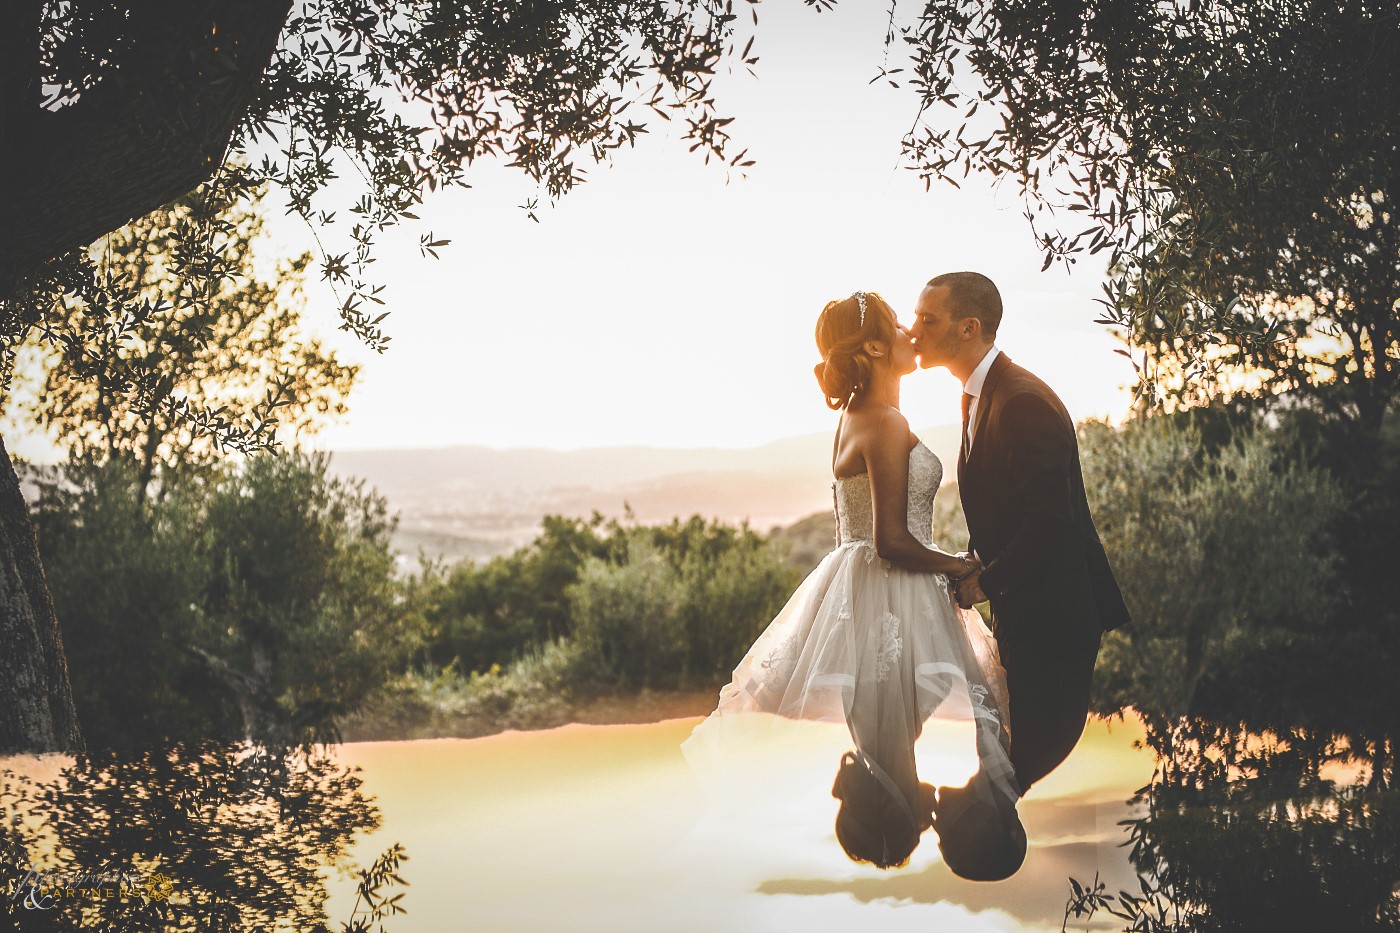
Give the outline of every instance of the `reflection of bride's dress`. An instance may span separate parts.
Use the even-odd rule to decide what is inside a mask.
[[[809,575],[734,670],[732,681],[721,690],[717,708],[681,746],[693,763],[722,738],[727,722],[740,713],[771,713],[785,718],[847,723],[857,748],[887,788],[899,790],[912,808],[917,806],[917,782],[913,762],[913,745],[928,717],[974,718],[981,770],[995,789],[1013,801],[1018,795],[1007,751],[1005,680],[991,635],[976,612],[957,608],[944,576],[899,569],[876,555],[873,540],[873,503],[867,474],[838,479],[834,486],[838,528],[838,545]],[[931,547],[934,498],[942,477],[942,462],[920,441],[909,453],[908,528],[920,542]]]

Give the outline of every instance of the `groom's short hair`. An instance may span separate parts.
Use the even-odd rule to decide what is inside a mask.
[[[969,271],[960,271],[937,276],[926,283],[930,287],[939,287],[947,289],[950,312],[956,321],[972,316],[978,319],[984,332],[989,339],[995,338],[1002,316],[1002,301],[998,290],[992,281],[980,273]]]

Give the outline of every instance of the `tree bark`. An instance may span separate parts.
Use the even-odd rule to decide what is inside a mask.
[[[0,438],[0,712],[0,754],[60,752],[77,753],[84,749],[72,696],[60,630],[47,587],[29,512],[4,443]]]

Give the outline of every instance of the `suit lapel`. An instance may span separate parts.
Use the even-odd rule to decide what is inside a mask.
[[[1004,352],[1000,352],[988,371],[978,398],[975,422],[972,428],[972,448],[977,448],[982,429],[989,415],[991,399],[1001,378],[1012,362]],[[966,435],[964,436],[961,460],[965,461],[970,455],[970,451],[967,447]]]

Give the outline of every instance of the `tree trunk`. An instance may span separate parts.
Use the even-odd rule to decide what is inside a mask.
[[[243,723],[244,740],[250,744],[271,745],[287,744],[286,737],[294,732],[277,712],[277,704],[268,687],[271,680],[271,660],[265,645],[255,640],[251,645],[251,674],[238,669],[227,661],[192,643],[186,643],[181,646],[186,653],[202,662],[208,672],[229,690],[238,705]]]
[[[0,647],[0,729],[0,754],[60,752],[78,753],[84,749],[71,692],[62,639],[40,560],[37,542],[17,477],[3,441],[0,437]]]
[[[28,40],[8,38],[0,49],[12,53],[0,61],[0,89],[28,90],[23,100],[0,109],[0,301],[14,295],[41,264],[87,244],[194,189],[217,171],[233,132],[254,98],[291,7],[291,0],[248,0],[231,4],[220,0],[149,0],[131,5],[126,36],[111,36],[113,64],[108,74],[71,104],[52,111],[39,106],[33,92],[38,59],[36,33],[38,0],[14,0],[0,24],[35,36],[35,48],[13,47]]]

